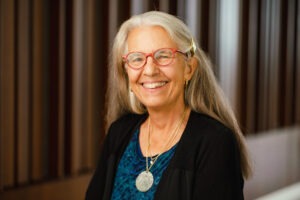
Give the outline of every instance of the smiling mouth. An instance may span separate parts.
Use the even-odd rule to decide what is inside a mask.
[[[168,83],[165,81],[161,82],[157,82],[149,83],[144,83],[142,84],[144,88],[151,89],[153,89],[161,87],[165,85],[166,84]]]

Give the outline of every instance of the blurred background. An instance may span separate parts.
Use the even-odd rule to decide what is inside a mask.
[[[104,135],[104,97],[106,90],[108,54],[114,37],[121,23],[132,15],[151,10],[159,10],[176,15],[187,23],[195,37],[214,63],[214,71],[233,107],[246,137],[253,164],[254,176],[245,183],[245,199],[267,198],[272,199],[286,191],[300,191],[300,44],[300,0],[112,0],[108,1],[92,0],[0,0],[0,138],[0,200],[17,199],[84,199],[85,190],[96,165]],[[282,196],[278,199],[293,199]]]

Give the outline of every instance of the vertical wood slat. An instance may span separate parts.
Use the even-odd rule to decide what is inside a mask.
[[[22,0],[17,3],[18,22],[17,27],[17,61],[16,65],[18,69],[17,72],[17,85],[17,97],[16,95],[18,117],[17,122],[17,160],[17,180],[18,184],[24,184],[29,182],[29,151],[30,143],[29,139],[30,127],[30,81],[31,77],[30,76],[31,71],[30,68],[30,36],[30,19],[29,15],[30,1],[26,0]]]
[[[258,74],[259,72],[259,76],[258,83],[259,81],[258,91],[257,96],[258,94],[258,110],[261,114],[257,116],[257,122],[258,128],[259,130],[263,130],[267,127],[268,111],[268,81],[269,83],[268,68],[269,65],[268,60],[268,54],[270,38],[269,39],[270,21],[270,2],[268,1],[263,1],[261,7],[260,14],[261,12],[260,36],[259,40],[260,44],[259,51],[259,69]]]
[[[16,176],[15,175],[15,157],[16,153],[15,146],[15,128],[14,124],[15,116],[15,109],[14,105],[15,99],[15,40],[15,14],[14,10],[15,2],[13,1],[0,1],[1,5],[1,11],[0,15],[1,31],[0,45],[1,53],[0,62],[1,78],[0,88],[1,96],[1,119],[0,123],[1,135],[1,148],[0,146],[1,154],[1,182],[3,188],[9,187],[13,187],[15,183]]]
[[[65,41],[66,37],[66,26],[65,28],[66,18],[65,14],[66,8],[66,2],[65,0],[61,0],[60,2],[59,0],[59,10],[58,33],[58,47],[59,45],[58,54],[58,92],[58,140],[57,144],[58,152],[58,177],[63,177],[64,175],[65,161],[64,163],[65,157],[65,125],[66,119],[65,121],[66,115],[65,111],[66,99],[65,97],[66,93],[66,83],[65,85],[66,69],[65,65],[66,63],[66,52],[65,54],[66,48],[65,44],[66,45]]]
[[[281,33],[280,47],[281,51],[280,64],[280,76],[281,80],[279,86],[279,100],[278,98],[279,105],[283,105],[279,107],[279,111],[281,114],[279,117],[279,125],[283,125],[284,124],[285,116],[285,109],[286,105],[284,104],[288,101],[285,95],[289,92],[285,90],[288,86],[288,82],[290,82],[286,80],[287,75],[287,71],[286,68],[288,68],[287,64],[288,56],[286,53],[288,50],[288,37],[287,39],[288,31],[288,25],[287,21],[288,17],[288,9],[286,4],[282,4],[281,13],[281,21],[280,19],[281,30],[280,35]]]
[[[169,2],[168,1],[169,8],[168,9],[168,13],[175,15],[177,14],[178,9],[177,5],[178,7],[178,5],[175,0],[175,3],[174,0],[168,0]]]
[[[239,33],[240,26],[239,19],[240,19],[239,14],[239,2],[236,0],[230,0],[226,1],[220,1],[220,15],[218,20],[220,24],[217,38],[218,42],[217,60],[219,68],[219,76],[218,76],[220,84],[228,98],[231,105],[235,108],[237,108],[237,93],[238,85],[237,80],[239,61],[240,44]]]
[[[93,158],[94,160],[93,151],[93,131],[95,127],[94,120],[95,116],[94,112],[96,111],[95,108],[97,108],[95,100],[95,87],[96,87],[94,78],[95,60],[95,56],[96,56],[94,52],[95,48],[95,27],[97,26],[95,22],[96,18],[95,12],[97,8],[95,0],[87,2],[86,9],[87,10],[86,15],[86,22],[87,26],[86,37],[87,42],[86,43],[86,60],[85,64],[86,68],[86,101],[85,103],[86,109],[85,115],[86,113],[86,126],[85,130],[83,134],[84,139],[84,143],[82,147],[82,152],[83,150],[82,157],[83,169],[89,169],[93,167]]]
[[[117,7],[117,0],[110,0],[109,3],[108,21],[109,25],[109,35],[108,39],[109,43],[109,46],[112,46],[113,40],[117,31],[118,27],[118,20],[117,16],[118,12]]]
[[[2,122],[4,119],[3,112],[3,104],[4,106],[3,99],[1,98],[3,95],[3,88],[4,82],[2,81],[4,77],[3,74],[4,71],[1,66],[3,66],[2,57],[4,53],[3,49],[0,45],[0,177],[4,177],[3,162],[4,164],[4,149],[3,147],[4,143],[3,131]],[[0,0],[0,42],[2,45],[3,37],[4,39],[2,31],[4,27],[3,26],[3,21],[4,23],[3,16],[1,15],[3,12],[3,2]],[[4,184],[3,179],[0,179],[0,193],[3,189]]]
[[[163,1],[159,0],[148,0],[149,4],[148,2],[149,6],[149,10],[159,10],[160,6],[160,3]],[[133,5],[132,3],[131,5]]]
[[[199,44],[202,49],[206,52],[208,52],[209,48],[209,36],[210,38],[209,29],[209,25],[210,17],[209,19],[210,13],[209,15],[210,9],[209,2],[204,0],[199,1],[201,13],[200,11],[199,15],[200,13],[199,21],[200,24],[198,28],[199,35],[198,36]]]
[[[207,49],[209,57],[211,58],[214,64],[213,67],[214,67],[214,71],[217,77],[219,77],[219,70],[220,64],[218,60],[219,54],[218,56],[219,42],[217,35],[220,31],[220,20],[219,22],[220,16],[220,0],[210,0],[209,3],[208,10],[209,8],[208,15],[209,13],[208,20],[208,51]]]
[[[277,127],[279,123],[278,117],[279,119],[279,86],[280,82],[279,75],[279,71],[280,63],[279,65],[280,53],[279,51],[280,47],[280,29],[281,31],[280,22],[281,17],[280,6],[280,0],[274,0],[270,5],[270,17],[269,21],[270,25],[269,34],[269,42],[268,52],[269,50],[268,57],[268,70],[267,72],[269,77],[268,80],[268,89],[269,93],[267,107],[268,105],[268,115],[267,117],[268,121],[265,129],[273,129]]]
[[[197,37],[199,34],[199,30],[200,22],[199,18],[201,17],[199,12],[196,11],[201,10],[201,5],[199,1],[193,0],[189,0],[185,3],[187,3],[185,10],[186,22],[191,31],[191,32],[193,35],[195,40],[196,40],[200,39]]]
[[[87,8],[88,4],[83,1],[82,1],[81,5],[82,9],[80,10],[82,18],[82,22],[80,25],[82,29],[86,30],[81,33],[81,35],[82,49],[77,52],[81,51],[81,65],[77,67],[81,67],[81,87],[80,96],[83,96],[87,98],[81,98],[81,111],[82,116],[79,117],[81,121],[82,125],[81,126],[81,130],[79,133],[79,138],[78,143],[80,146],[80,153],[78,157],[80,165],[76,173],[80,174],[80,172],[85,170],[87,165],[86,161],[87,161],[86,157],[90,157],[90,155],[86,155],[86,148],[90,132],[87,132],[88,117],[87,114],[88,114],[87,107],[88,107],[87,103],[89,98],[88,87],[88,72],[91,67],[92,66],[87,66],[88,47],[89,47],[87,42],[88,40],[88,29],[89,29],[87,20],[88,16],[88,12]]]
[[[88,128],[87,126],[89,122],[87,121],[89,112],[88,111],[88,102],[90,93],[89,92],[90,88],[88,88],[88,84],[90,80],[87,80],[90,78],[88,73],[91,69],[92,65],[88,66],[87,64],[88,54],[89,47],[88,42],[89,32],[88,14],[89,10],[87,10],[88,5],[89,4],[84,1],[82,2],[83,6],[82,5],[83,9],[81,10],[82,14],[83,21],[82,24],[82,28],[87,31],[82,31],[82,48],[81,52],[82,60],[82,70],[81,74],[82,84],[81,82],[82,87],[81,96],[85,96],[87,98],[81,98],[82,116],[80,116],[82,125],[82,129],[80,132],[80,138],[79,142],[81,151],[79,156],[80,164],[79,170],[76,172],[79,173],[88,169],[88,165],[87,163],[88,159],[91,155],[86,154],[88,150],[87,147],[88,142],[88,138],[90,138],[90,132],[88,132]],[[88,3],[92,3],[91,1]]]
[[[258,34],[258,23],[257,25],[259,9],[258,8],[258,1],[256,0],[250,0],[249,3],[249,29],[248,50],[247,75],[247,81],[246,96],[247,100],[246,107],[246,111],[242,114],[246,116],[246,120],[245,124],[248,129],[247,131],[251,133],[255,132],[256,128],[256,117],[255,113],[257,113],[256,101],[257,77],[256,78],[257,70],[257,56],[258,40],[257,42]]]
[[[111,0],[108,5],[109,5],[108,13],[109,35],[108,39],[109,41],[109,46],[111,46],[114,38],[117,32],[117,31],[122,23],[131,16],[131,12],[130,14],[131,8],[131,2],[130,0],[126,0],[122,1],[123,3],[124,4],[120,4],[117,0]],[[146,3],[141,1],[140,2],[143,6],[140,7],[143,8],[144,4]]]
[[[249,46],[250,46],[248,42],[250,27],[250,15],[249,0],[246,0],[241,3],[241,9],[240,13],[241,15],[241,19],[239,23],[240,28],[241,36],[239,48],[241,49],[240,64],[239,72],[238,72],[240,77],[238,81],[238,90],[237,92],[239,93],[238,98],[239,96],[238,102],[240,102],[240,105],[238,107],[238,111],[240,122],[242,125],[243,123],[242,131],[245,131],[245,126],[244,126],[247,120],[246,111],[248,103],[247,93],[248,85],[249,87],[249,82],[247,70],[249,69],[248,64],[248,55],[250,51]],[[248,129],[249,131],[249,127],[247,127]]]
[[[118,12],[117,19],[117,28],[119,28],[121,24],[131,16],[130,14],[131,6],[132,8],[131,1],[129,0],[122,0],[122,4],[120,3],[117,4],[117,14]],[[149,2],[145,2],[145,4],[142,0],[140,3],[141,3],[147,8],[149,8]],[[115,14],[114,12],[113,14]]]
[[[295,96],[295,114],[294,112],[295,122],[299,124],[300,124],[300,83],[300,4],[299,0],[298,0],[295,7],[296,7],[297,12],[296,13],[296,18],[297,22],[295,24],[296,28],[295,33],[296,33],[295,56],[295,69],[294,67],[295,73]]]
[[[183,19],[186,19],[186,14],[185,10],[186,12],[186,8],[185,4],[186,6],[186,1],[181,0],[177,0],[177,2],[173,2],[173,4],[177,4],[177,9],[176,14],[181,20],[182,18],[184,22],[185,20]]]
[[[43,65],[44,61],[44,38],[43,18],[44,8],[40,0],[33,0],[33,5],[32,9],[33,15],[32,20],[33,18],[32,25],[33,26],[32,33],[32,96],[32,124],[31,159],[31,180],[36,181],[42,180],[45,176],[44,169],[45,165],[43,161],[44,157],[43,139],[44,135],[44,104],[44,99],[43,95],[44,87],[43,81],[44,77],[44,69]]]
[[[3,58],[2,57],[4,53],[3,49],[0,45],[0,177],[4,177],[3,162],[4,164],[4,150],[3,145],[4,147],[3,127],[2,122],[4,119],[4,117],[2,113],[3,109],[3,105],[4,105],[3,101],[1,97],[3,96],[3,92],[4,86],[3,88],[4,82],[1,81],[5,78],[4,77],[3,73],[4,71],[1,66],[3,66],[4,63],[2,62]],[[3,17],[1,14],[4,12],[2,8],[3,8],[3,4],[1,0],[0,3],[0,42],[2,45],[3,37],[4,39],[2,31],[4,29],[3,24],[4,22]],[[0,193],[3,189],[4,184],[3,179],[0,179]]]
[[[294,110],[292,105],[294,105],[293,93],[298,91],[294,89],[294,67],[296,64],[294,58],[296,55],[295,43],[296,39],[296,34],[295,36],[296,30],[295,24],[296,16],[296,4],[295,0],[290,0],[288,5],[286,5],[286,13],[287,13],[282,24],[286,24],[286,27],[281,29],[285,31],[286,31],[286,39],[284,39],[284,42],[286,42],[285,47],[286,51],[281,53],[284,55],[285,53],[285,63],[283,63],[284,68],[283,79],[285,88],[283,88],[283,96],[285,100],[282,105],[283,110],[282,115],[283,120],[282,124],[291,125],[293,120],[293,116]]]
[[[169,0],[161,0],[159,3],[159,10],[164,12],[168,12],[169,6]]]
[[[73,53],[74,57],[73,64],[73,72],[72,77],[73,75],[72,87],[73,101],[72,114],[73,118],[72,123],[72,129],[71,152],[71,174],[76,174],[81,168],[81,159],[82,147],[80,142],[81,138],[84,133],[83,121],[82,116],[84,116],[83,107],[83,99],[81,98],[83,94],[83,77],[85,76],[83,66],[84,63],[83,56],[84,45],[83,40],[84,21],[84,17],[83,0],[74,0],[74,8],[73,6],[74,12],[73,16],[74,24],[74,30],[73,28],[74,38],[73,42],[74,44]]]
[[[74,45],[73,42],[74,38],[73,34],[73,25],[74,27],[73,19],[74,11],[73,7],[74,3],[73,0],[66,0],[65,14],[66,12],[65,18],[66,22],[65,27],[65,71],[69,74],[65,76],[65,103],[66,101],[65,108],[65,128],[64,154],[66,155],[64,159],[64,168],[65,176],[71,175],[72,161],[71,153],[72,151],[72,122],[73,118],[72,114],[73,102],[73,93],[72,88],[73,78],[72,73],[73,75],[73,49]]]
[[[135,0],[131,0],[130,3],[131,7],[130,5],[130,14],[133,15],[142,13],[148,10],[149,6],[150,6],[150,2],[147,0],[143,1]]]
[[[105,103],[105,98],[107,82],[108,58],[109,42],[108,40],[104,40],[101,38],[109,38],[109,24],[105,17],[109,15],[109,2],[105,1],[96,1],[95,12],[94,30],[93,55],[94,60],[93,61],[94,65],[93,74],[93,92],[94,96],[93,101],[94,101],[93,112],[93,140],[93,166],[96,166],[98,158],[98,154],[100,153],[99,148],[102,143],[103,139],[105,135],[104,125]],[[100,18],[102,20],[96,20]],[[101,12],[98,11],[101,10]]]
[[[47,49],[48,49],[47,59],[47,63],[45,63],[47,70],[48,89],[47,93],[48,97],[48,111],[46,112],[49,118],[48,121],[49,130],[47,137],[48,139],[47,144],[48,168],[49,166],[48,175],[49,177],[54,178],[58,177],[59,166],[58,165],[59,151],[58,153],[59,143],[59,135],[58,128],[59,112],[58,108],[59,104],[59,9],[59,0],[53,0],[49,2],[49,18],[46,22],[49,35],[47,35],[48,39]]]

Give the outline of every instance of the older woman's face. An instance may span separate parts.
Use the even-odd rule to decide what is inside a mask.
[[[172,63],[166,66],[159,66],[153,62],[153,57],[149,56],[145,65],[139,69],[132,69],[127,64],[125,65],[128,75],[131,89],[139,100],[149,109],[173,109],[179,106],[184,106],[184,87],[185,79],[190,79],[191,73],[189,68],[186,63],[186,57],[179,53],[175,53],[175,57]],[[139,27],[134,29],[129,33],[127,41],[128,45],[128,52],[139,52],[150,53],[162,48],[173,48],[177,49],[177,45],[172,41],[168,34],[163,28],[156,26],[146,26],[144,27]]]

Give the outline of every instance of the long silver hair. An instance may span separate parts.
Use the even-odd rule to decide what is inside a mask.
[[[133,16],[122,24],[115,38],[110,56],[108,84],[106,99],[106,127],[108,128],[113,121],[125,114],[132,113],[140,114],[148,112],[145,107],[134,95],[130,90],[127,73],[121,56],[127,53],[127,38],[130,31],[136,27],[147,26],[159,26],[165,29],[169,36],[177,45],[180,50],[192,50],[197,62],[197,66],[193,75],[189,83],[186,87],[184,101],[193,111],[204,113],[218,120],[230,128],[234,133],[238,142],[241,154],[241,164],[244,177],[249,177],[251,173],[251,169],[243,136],[233,111],[222,91],[217,81],[213,72],[211,62],[202,50],[186,25],[178,18],[172,15],[158,11],[152,11]]]

